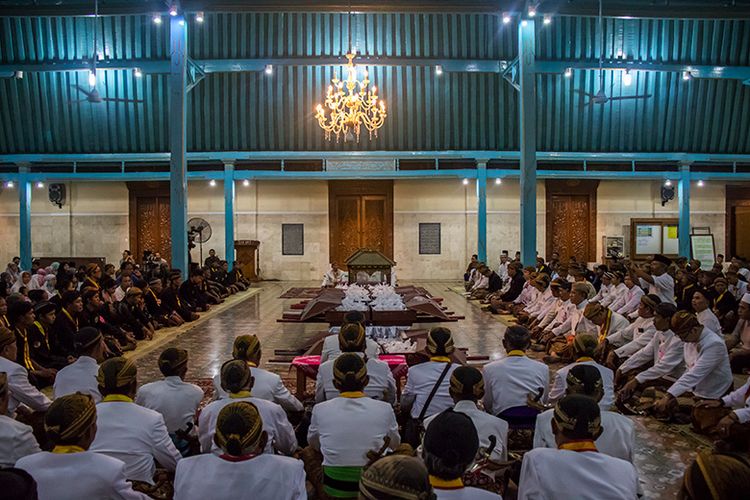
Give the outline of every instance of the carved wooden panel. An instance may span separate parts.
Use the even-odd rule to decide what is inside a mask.
[[[363,196],[360,201],[362,208],[362,220],[360,236],[360,247],[365,247],[375,249],[382,252],[385,251],[385,196]]]
[[[160,253],[163,258],[169,261],[171,257],[171,225],[168,183],[161,183],[143,182],[141,183],[128,183],[129,201],[130,249],[137,261],[141,260],[144,250],[149,250]]]
[[[547,215],[546,220],[547,258],[554,252],[559,252],[561,260],[566,260],[572,256],[576,258],[578,262],[590,262],[594,260],[596,255],[596,190],[598,186],[598,181],[577,180],[547,180],[546,185]]]
[[[392,259],[393,251],[393,181],[370,181],[348,180],[346,181],[329,181],[329,188],[330,260],[341,265],[357,250],[365,247],[377,249]]]

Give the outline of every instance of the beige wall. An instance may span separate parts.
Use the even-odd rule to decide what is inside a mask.
[[[268,279],[297,280],[319,279],[327,268],[329,255],[328,194],[327,181],[256,181],[245,187],[239,182],[236,187],[235,222],[236,239],[257,239],[261,241],[260,262],[262,276]],[[394,181],[394,257],[398,264],[398,274],[401,279],[454,279],[460,276],[470,255],[476,251],[476,197],[474,181],[465,187],[459,179],[416,180],[404,179]],[[109,261],[118,261],[122,249],[128,247],[128,192],[125,183],[112,182],[90,183],[68,183],[68,202],[61,210],[48,202],[46,190],[34,189],[32,195],[32,241],[34,256],[104,256]],[[661,207],[658,181],[602,181],[598,187],[597,254],[601,257],[601,236],[621,235],[632,218],[677,217],[677,200]],[[495,265],[501,250],[519,250],[519,184],[517,180],[506,180],[499,186],[491,178],[487,185],[488,231],[488,261]],[[224,203],[222,182],[213,187],[202,181],[189,183],[188,217],[202,216],[212,224],[213,235],[204,247],[204,258],[211,247],[224,257]],[[691,226],[710,226],[715,236],[717,251],[724,251],[725,185],[710,181],[703,189],[693,185],[691,200]],[[0,193],[0,256],[2,264],[18,253],[18,190],[4,188]],[[305,223],[305,254],[301,256],[281,256],[281,223]],[[442,255],[418,255],[418,226],[420,222],[441,222]],[[545,253],[545,182],[539,181],[537,190],[538,251]]]

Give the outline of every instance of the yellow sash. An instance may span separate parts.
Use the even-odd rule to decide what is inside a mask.
[[[119,394],[112,394],[105,396],[102,400],[102,402],[124,402],[133,403],[133,399],[127,396]]]
[[[463,482],[461,478],[450,480],[445,480],[435,476],[429,474],[429,480],[431,484],[434,488],[441,489],[460,489],[464,487]]]
[[[594,441],[590,440],[581,440],[561,444],[558,448],[562,450],[567,450],[579,452],[590,451],[599,452],[595,445]]]
[[[360,398],[365,397],[365,393],[361,391],[345,391],[340,393],[340,396],[346,398]]]
[[[83,452],[87,451],[78,446],[74,445],[56,445],[51,452],[58,454],[68,454],[73,453]]]
[[[605,340],[608,335],[610,327],[611,327],[612,311],[608,309],[607,316],[605,322],[600,331],[599,339],[599,343],[601,343]]]

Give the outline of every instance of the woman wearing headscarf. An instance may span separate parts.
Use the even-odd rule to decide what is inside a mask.
[[[31,274],[27,271],[22,271],[18,276],[11,288],[11,293],[21,293],[21,289],[25,287],[27,292],[29,288],[29,284],[31,280]]]
[[[249,401],[237,401],[223,407],[217,417],[213,440],[220,450],[218,454],[209,453],[184,459],[178,463],[175,478],[175,500],[204,500],[210,498],[246,498],[249,491],[254,500],[294,500],[307,498],[304,466],[301,461],[293,458],[264,453],[269,434],[263,430],[263,421],[257,407]]]
[[[44,271],[41,271],[32,275],[30,278],[28,285],[28,290],[37,290],[42,289],[43,284],[44,280],[44,274],[40,274]]]
[[[56,288],[57,279],[55,274],[49,273],[44,277],[44,281],[41,288],[46,292],[49,300],[58,295],[58,291]]]
[[[54,447],[51,452],[39,452],[20,459],[16,464],[16,468],[27,471],[36,481],[40,499],[53,498],[57,500],[77,500],[87,498],[105,498],[129,500],[147,500],[146,496],[135,492],[125,476],[123,462],[105,455],[88,451],[97,433],[97,409],[93,400],[89,395],[73,394],[56,399],[45,416],[45,430]]]

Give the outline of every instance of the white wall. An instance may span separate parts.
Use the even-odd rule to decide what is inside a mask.
[[[260,239],[260,264],[262,276],[268,279],[299,280],[319,279],[328,267],[329,253],[328,190],[326,181],[255,181],[246,187],[237,182],[235,210],[235,239]],[[394,254],[400,279],[453,279],[460,276],[471,254],[476,252],[477,228],[475,184],[463,185],[460,179],[410,180],[394,180]],[[119,261],[121,249],[128,248],[128,191],[125,183],[113,182],[89,183],[68,183],[68,202],[62,210],[48,202],[46,189],[32,191],[32,242],[34,256],[103,256],[114,262]],[[600,182],[597,197],[597,255],[601,259],[601,239],[603,235],[621,235],[631,218],[677,217],[677,200],[661,207],[658,181],[607,181]],[[519,249],[519,184],[517,180],[506,180],[499,186],[491,178],[487,185],[488,231],[488,262],[495,265],[501,250],[515,251]],[[188,215],[206,218],[211,224],[214,235],[204,247],[204,258],[212,247],[224,258],[224,200],[222,182],[211,188],[206,181],[189,182]],[[725,187],[723,183],[711,182],[702,188],[693,185],[691,200],[691,226],[709,226],[715,235],[717,251],[723,251],[725,238]],[[3,188],[0,192],[0,266],[18,253],[18,189]],[[305,254],[301,256],[281,256],[281,223],[305,223]],[[418,226],[420,222],[441,222],[441,255],[418,255]],[[545,196],[544,181],[537,184],[537,247],[541,255],[545,253]]]

